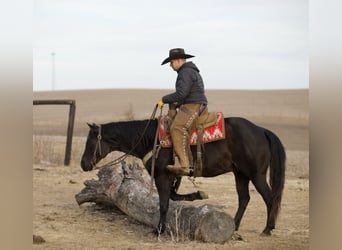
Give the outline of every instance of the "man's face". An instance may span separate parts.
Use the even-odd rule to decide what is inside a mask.
[[[174,59],[170,61],[170,68],[171,66],[173,70],[176,71],[184,64],[185,60],[183,59]]]

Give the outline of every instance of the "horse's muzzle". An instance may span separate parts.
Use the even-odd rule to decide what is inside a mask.
[[[91,161],[87,161],[89,160],[82,159],[81,162],[81,167],[83,171],[89,171],[93,170],[94,166],[93,162]]]

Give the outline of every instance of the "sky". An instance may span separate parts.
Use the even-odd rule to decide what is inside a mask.
[[[309,47],[308,0],[176,0],[170,1],[158,0],[34,0],[33,13],[33,91],[58,90],[124,88],[173,89],[177,75],[168,64],[161,66],[161,62],[168,57],[170,49],[179,47],[195,57],[187,60],[194,62],[200,70],[206,89],[294,89],[309,88]]]

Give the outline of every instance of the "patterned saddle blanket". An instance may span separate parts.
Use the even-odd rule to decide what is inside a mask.
[[[216,121],[215,118],[215,113],[210,112],[213,116],[214,114],[213,120],[208,120],[207,123],[205,121],[202,125],[200,121],[200,125],[203,127],[202,136],[202,143],[206,143],[219,140],[225,139],[224,117],[222,112],[216,112]],[[160,125],[159,126],[159,137],[160,145],[165,148],[170,147],[172,147],[172,142],[170,133],[166,132],[166,128],[164,126],[164,120],[165,116],[163,116],[159,118]],[[190,139],[190,145],[196,145],[197,143],[198,135],[198,131],[199,130],[195,129],[191,132],[190,136],[189,141]]]

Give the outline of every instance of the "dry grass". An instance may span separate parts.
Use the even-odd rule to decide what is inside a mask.
[[[62,150],[63,145],[65,148],[65,141],[60,140],[63,138],[59,137],[60,138],[56,137],[52,139],[51,136],[34,135],[33,138],[33,160],[34,164],[57,165],[62,165],[64,161],[63,148]]]
[[[34,164],[39,164],[55,166],[62,165],[64,164],[65,153],[66,141],[66,136],[34,135],[33,136],[33,160]],[[84,149],[86,138],[82,137],[73,137],[70,165],[79,165],[80,160]]]
[[[309,142],[308,127],[308,90],[241,91],[217,90],[208,90],[209,111],[220,110],[224,112],[225,116],[241,116],[249,119],[275,132],[283,142],[287,150],[307,151]],[[162,95],[172,90],[137,90],[113,89],[108,90],[61,91],[45,92],[34,92],[34,99],[76,99],[76,111],[71,161],[78,165],[84,146],[84,142],[88,132],[87,122],[104,123],[122,120],[147,119],[151,114],[156,101]],[[33,106],[33,153],[34,163],[62,164],[64,160],[67,127],[69,107],[65,105]]]
[[[75,201],[74,195],[84,188],[83,181],[96,178],[96,172],[83,172],[79,165],[88,131],[87,122],[105,123],[115,121],[149,118],[156,101],[171,90],[91,90],[81,91],[34,92],[34,99],[76,99],[76,115],[70,167],[63,167],[65,150],[68,107],[54,106],[34,107],[33,112],[33,184],[34,210],[33,233],[42,237],[47,242],[33,245],[33,249],[197,249],[301,249],[309,249],[309,175],[308,90],[264,91],[208,91],[209,111],[223,111],[226,116],[239,116],[247,118],[275,132],[284,143],[287,153],[287,173],[281,214],[272,237],[267,238],[259,236],[265,222],[265,206],[262,199],[253,186],[250,185],[251,200],[244,216],[239,232],[243,236],[244,241],[231,241],[224,244],[205,244],[186,240],[186,237],[176,232],[161,236],[159,241],[150,233],[152,229],[133,220],[115,209],[106,210],[90,204],[86,204],[79,207]],[[202,201],[191,202],[198,205],[205,203],[224,206],[227,213],[233,216],[237,207],[237,197],[233,175],[229,173],[213,178],[197,178],[196,182],[199,188],[209,194],[209,199]],[[179,193],[193,192],[196,188],[185,177],[180,187]],[[121,152],[116,152],[107,156],[105,160],[109,161],[119,156]],[[133,156],[128,161],[138,161]]]
[[[299,129],[303,128],[307,128],[309,115],[308,101],[309,91],[307,90],[249,91],[207,90],[208,101],[209,103],[208,107],[209,111],[222,111],[226,117],[233,116],[240,116],[250,119],[258,124],[274,127],[280,124],[294,126]],[[114,121],[138,119],[148,119],[151,115],[157,100],[163,95],[171,92],[173,90],[137,90],[115,89],[102,90],[66,91],[34,92],[32,97],[36,100],[43,99],[72,99],[76,100],[76,113],[75,120],[74,135],[79,136],[86,136],[88,131],[87,122],[92,123],[105,123]],[[66,135],[67,122],[68,116],[68,107],[64,105],[33,106],[33,130],[34,134]],[[275,132],[279,133],[283,140],[287,140],[288,136],[282,130]]]

